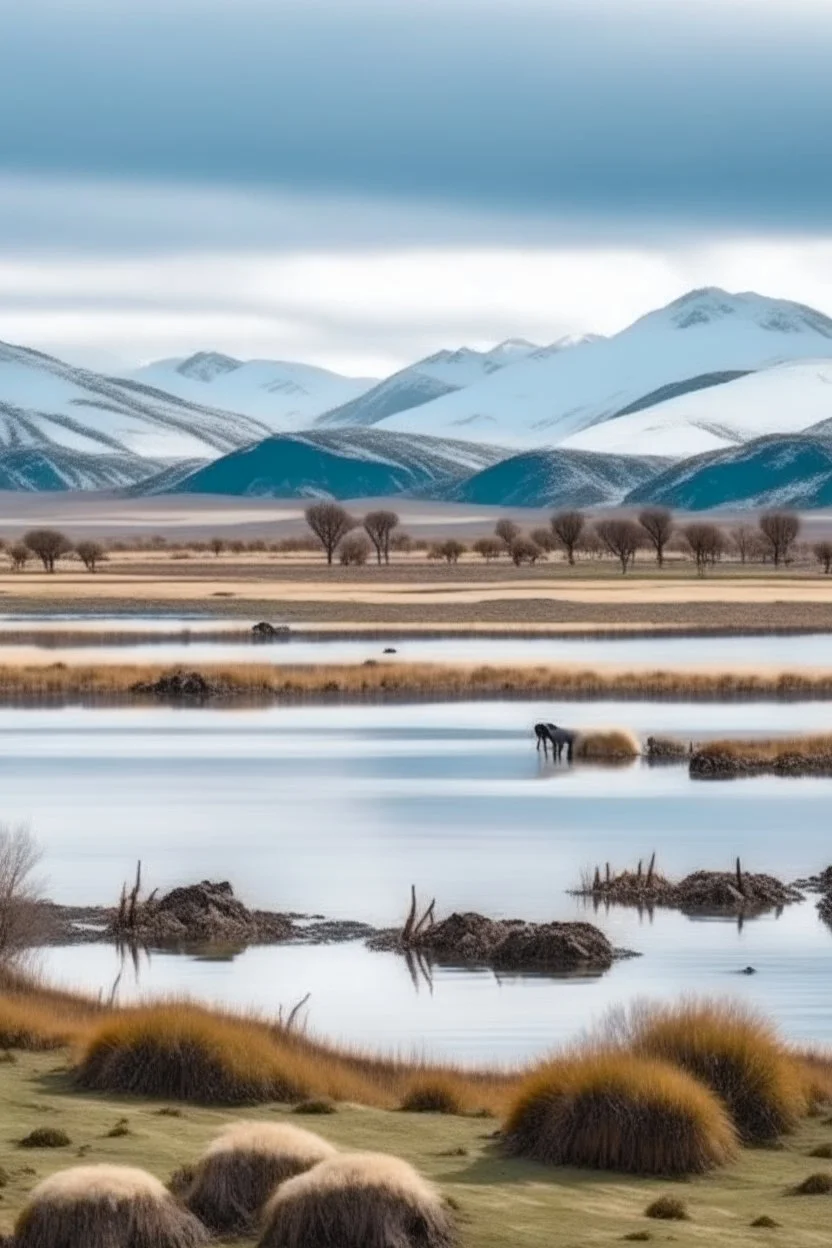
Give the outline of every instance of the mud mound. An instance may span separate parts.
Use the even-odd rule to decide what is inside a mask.
[[[195,671],[186,672],[182,668],[175,671],[164,674],[154,681],[140,681],[130,687],[130,692],[137,695],[173,701],[203,701],[225,696],[229,691],[222,682],[207,679],[202,673]]]
[[[420,932],[412,943],[412,948],[431,955],[441,961],[478,962],[505,969],[534,969],[564,972],[582,970],[604,970],[611,967],[616,951],[603,933],[591,924],[577,922],[537,924],[513,920],[493,920],[476,913],[454,914],[447,919]]]
[[[280,637],[288,637],[290,630],[288,625],[274,625],[266,621],[261,621],[252,626],[252,635],[257,639]]]
[[[193,942],[235,941],[247,943],[284,940],[293,932],[292,922],[284,916],[250,911],[234,894],[232,886],[228,882],[214,883],[206,880],[198,884],[174,889],[160,899],[150,898],[138,906],[129,923],[119,915],[115,921],[113,935],[140,941],[165,943],[178,941]]]
[[[681,910],[726,910],[771,909],[802,900],[802,896],[798,890],[768,875],[742,872],[741,883],[736,873],[699,871],[686,877],[676,886],[677,904]]]
[[[824,895],[817,907],[819,915],[824,922],[832,926],[832,891]]]

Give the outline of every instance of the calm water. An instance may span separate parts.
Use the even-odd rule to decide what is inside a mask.
[[[737,853],[749,869],[768,870],[787,878],[817,870],[832,860],[829,826],[832,780],[762,778],[722,784],[690,782],[684,769],[555,769],[540,763],[529,730],[541,716],[577,726],[609,723],[686,735],[828,729],[832,712],[825,704],[703,706],[631,704],[511,704],[248,710],[0,711],[0,787],[5,821],[28,821],[44,845],[48,891],[57,900],[80,903],[113,900],[141,855],[149,888],[208,877],[230,879],[248,903],[390,924],[401,920],[412,881],[425,897],[436,895],[440,913],[462,908],[535,919],[579,917],[587,912],[565,892],[596,860],[625,865],[655,850],[666,874],[730,866]],[[509,1060],[541,1050],[591,1023],[610,1005],[641,995],[671,996],[683,991],[742,994],[775,1013],[790,1035],[832,1041],[832,1005],[828,1004],[832,938],[809,903],[744,925],[658,913],[652,922],[622,909],[595,918],[615,943],[644,953],[598,979],[558,980],[443,969],[416,991],[402,960],[354,946],[253,949],[224,961],[155,955],[143,963],[138,983],[125,972],[121,995],[177,988],[212,999],[276,1008],[312,991],[309,1025],[329,1035],[394,1048]],[[43,952],[45,969],[64,982],[108,990],[119,970],[114,951],[97,947]],[[760,973],[747,979],[736,973],[750,962]]]

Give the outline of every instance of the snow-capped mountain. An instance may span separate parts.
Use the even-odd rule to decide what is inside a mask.
[[[564,440],[563,447],[635,455],[653,453],[678,459],[736,445],[767,434],[800,432],[821,421],[832,418],[832,358],[777,365],[704,389],[668,399],[653,406],[600,423]]]
[[[646,457],[599,454],[559,448],[525,452],[505,459],[446,489],[443,495],[447,500],[488,506],[557,507],[581,507],[618,504],[630,491],[657,476],[668,464],[668,460]]]
[[[47,491],[90,490],[115,490],[142,481],[150,474],[172,472],[163,462],[134,455],[114,452],[95,454],[54,446],[30,447],[0,451],[0,490],[36,492]],[[191,471],[196,467],[195,461],[184,461],[190,463]]]
[[[267,426],[245,415],[193,404],[136,381],[107,377],[85,369],[73,367],[47,355],[26,348],[0,343],[0,448],[61,448],[85,454],[137,455],[152,459],[199,458],[213,457],[262,438],[270,432]]]
[[[747,443],[693,457],[673,466],[633,490],[624,501],[626,506],[647,503],[688,510],[706,510],[716,508],[744,509],[778,507],[803,509],[832,506],[832,438],[809,431],[805,434],[767,436]]]
[[[522,339],[509,339],[484,353],[464,347],[453,351],[443,350],[400,371],[376,385],[359,398],[324,413],[317,422],[321,427],[372,426],[398,413],[409,411],[442,397],[456,393],[534,354],[540,348]],[[428,432],[413,427],[410,432]]]
[[[347,377],[321,368],[294,362],[263,360],[242,361],[221,353],[200,352],[185,359],[174,358],[150,363],[130,373],[132,380],[155,387],[196,405],[208,405],[252,417],[273,431],[307,427],[323,412],[356,398],[376,384],[376,379]]]
[[[669,386],[675,394],[724,382],[726,378],[791,361],[832,357],[832,320],[806,306],[753,294],[735,295],[711,288],[689,293],[662,309],[649,313],[618,334],[599,341],[587,341],[556,353],[536,352],[461,390],[438,397],[414,410],[402,411],[383,420],[385,429],[468,438],[525,446],[554,445],[585,429],[667,396]]]
[[[440,488],[495,462],[504,453],[495,447],[366,429],[350,429],[278,434],[212,462],[183,480],[150,479],[132,493],[186,492],[274,498],[330,497],[341,499],[421,493],[432,487]]]

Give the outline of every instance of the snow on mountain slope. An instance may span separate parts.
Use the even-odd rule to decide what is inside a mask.
[[[248,416],[193,404],[135,381],[106,377],[85,369],[72,367],[54,358],[26,348],[0,343],[0,447],[62,447],[85,453],[119,453],[169,459],[211,457],[258,440],[270,432],[266,426]]]
[[[456,480],[495,462],[503,452],[488,446],[361,429],[278,434],[216,460],[185,479],[159,488],[155,479],[146,482],[146,492],[214,493],[240,496],[360,498],[418,492]],[[134,493],[143,491],[140,485]]]
[[[832,506],[832,438],[811,434],[767,436],[736,446],[694,457],[672,467],[631,491],[624,501],[626,505],[653,504],[694,511],[716,508],[747,509],[784,506],[803,509]]]
[[[444,395],[417,409],[393,415],[384,420],[385,429],[486,440],[523,446],[559,444],[570,435],[616,416],[624,409],[671,384],[681,389],[707,375],[756,370],[792,360],[815,359],[832,355],[832,320],[807,307],[754,294],[734,295],[712,288],[693,292],[644,317],[611,338],[586,342],[556,353],[537,352],[456,393]]]
[[[374,425],[397,413],[411,410],[446,395],[452,394],[531,356],[541,348],[521,339],[510,339],[485,352],[464,348],[453,351],[443,350],[400,371],[376,385],[361,397],[324,413],[317,422],[320,427],[361,426]],[[424,432],[414,428],[412,432]]]
[[[88,453],[55,446],[26,447],[0,451],[0,490],[23,491],[109,490],[130,486],[161,470],[171,474],[172,466],[165,466],[163,462],[123,453]]]
[[[823,420],[832,418],[832,358],[774,366],[709,389],[694,392],[656,404],[648,409],[602,422],[564,440],[563,447],[630,455],[657,454],[679,459],[742,443],[767,434],[800,432]]]
[[[668,465],[666,460],[649,457],[607,455],[559,448],[525,452],[500,461],[446,490],[443,495],[446,500],[491,506],[560,507],[579,507],[617,504],[633,489],[658,475]]]
[[[347,377],[321,368],[293,362],[261,360],[242,361],[216,352],[200,352],[188,358],[161,360],[135,370],[130,375],[135,381],[154,386],[189,402],[242,413],[261,421],[270,431],[305,427],[322,413],[359,396],[376,384],[376,379]]]

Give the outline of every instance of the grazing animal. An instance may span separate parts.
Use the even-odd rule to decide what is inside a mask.
[[[553,723],[539,723],[534,726],[537,740],[536,750],[540,750],[542,744],[545,758],[547,756],[548,746],[551,745],[553,760],[560,761],[565,747],[567,752],[567,761],[572,761],[574,746],[577,734]]]
[[[547,752],[549,743],[552,743],[553,755],[554,759],[556,746],[552,738],[552,731],[556,731],[556,725],[542,722],[536,724],[534,729],[537,740],[536,746],[537,752],[543,746],[544,757],[548,756]]]

